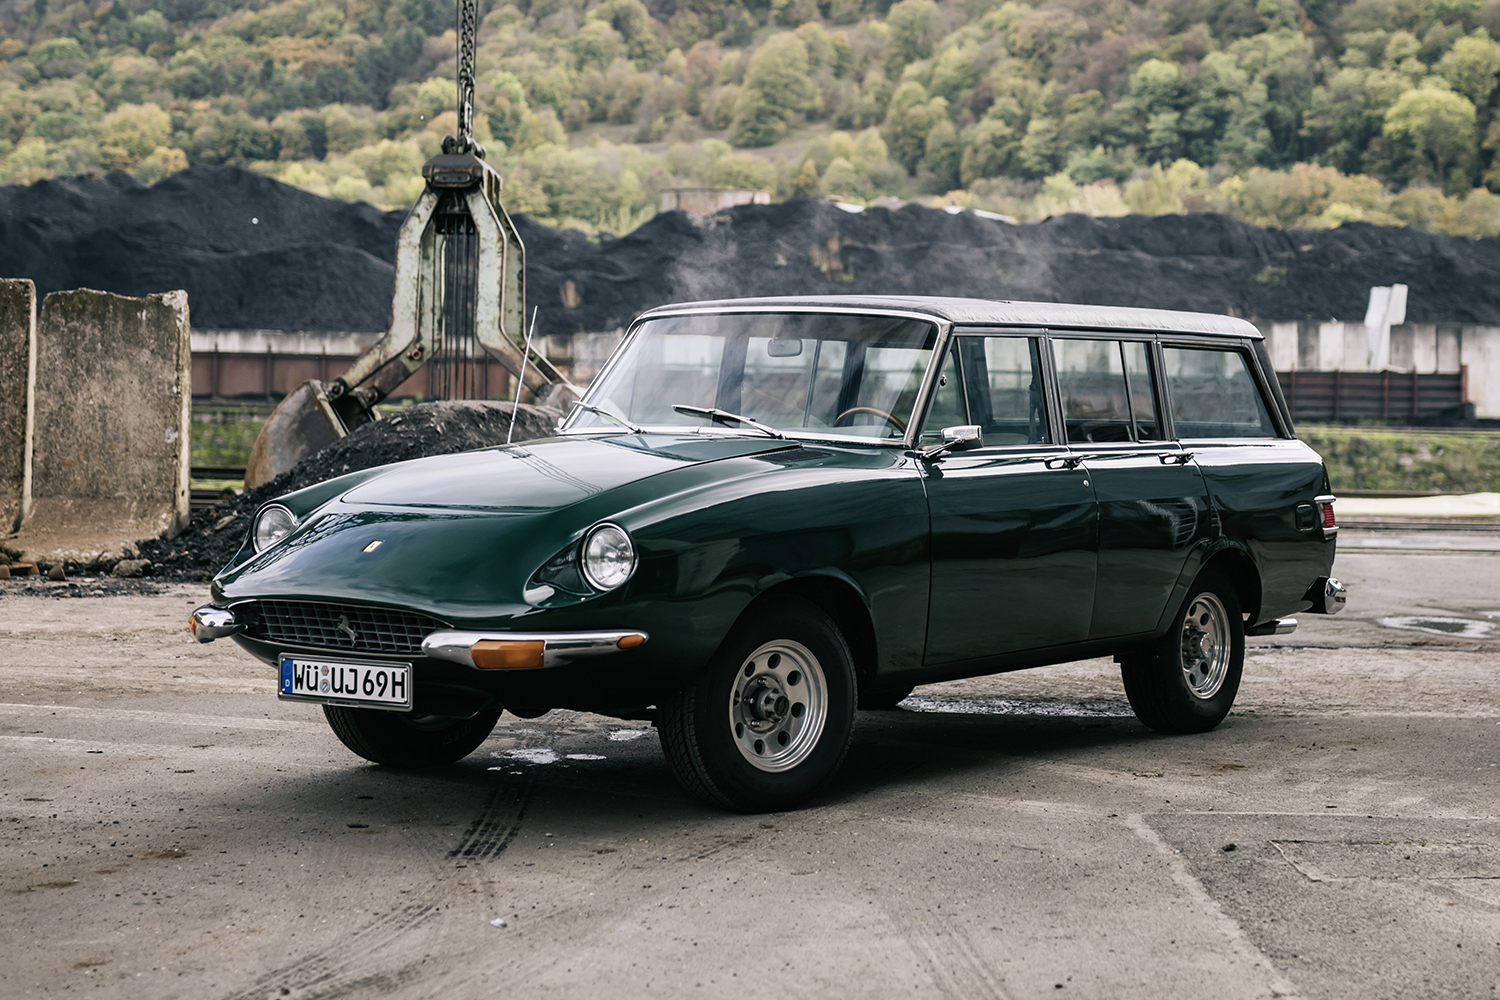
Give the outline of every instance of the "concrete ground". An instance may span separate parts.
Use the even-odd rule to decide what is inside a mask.
[[[270,673],[227,643],[191,645],[184,625],[203,588],[176,586],[61,599],[66,585],[0,584],[0,995],[157,998],[591,996],[1240,998],[1500,997],[1500,553],[1352,543],[1336,570],[1351,585],[1350,611],[1338,620],[1307,616],[1293,636],[1253,640],[1237,710],[1211,735],[1170,738],[1149,733],[1131,717],[1112,663],[1102,660],[924,688],[899,712],[860,714],[853,750],[836,788],[804,811],[766,816],[735,816],[704,808],[675,787],[650,728],[563,711],[530,722],[508,716],[475,756],[437,774],[392,773],[363,763],[339,746],[315,707],[276,701]]]

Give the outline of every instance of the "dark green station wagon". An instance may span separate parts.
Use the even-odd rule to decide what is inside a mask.
[[[712,802],[742,810],[784,809],[805,800],[833,777],[851,741],[856,708],[891,708],[919,684],[1113,654],[1131,704],[1143,724],[1171,734],[1210,731],[1228,714],[1240,683],[1246,637],[1291,631],[1295,612],[1337,613],[1346,591],[1331,575],[1337,530],[1325,466],[1295,433],[1257,329],[1232,317],[1151,310],[923,297],[806,297],[701,302],[644,313],[553,438],[364,470],[283,497],[261,509],[243,548],[213,582],[211,602],[192,616],[199,642],[228,636],[276,669],[280,697],[322,703],[334,732],[356,755],[403,768],[453,763],[481,745],[504,709],[530,719],[557,706],[655,722],[671,767],[689,790]]]

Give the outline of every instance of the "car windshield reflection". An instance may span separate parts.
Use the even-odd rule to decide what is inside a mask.
[[[663,317],[642,323],[585,397],[588,406],[575,409],[566,429],[618,428],[624,422],[647,428],[689,428],[704,433],[755,433],[753,427],[704,415],[722,411],[782,432],[801,432],[823,437],[888,440],[904,438],[936,340],[937,330],[932,322],[902,317],[816,313],[736,313]]]

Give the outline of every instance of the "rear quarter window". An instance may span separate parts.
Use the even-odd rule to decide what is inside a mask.
[[[1191,347],[1163,346],[1163,365],[1178,439],[1209,438],[1275,438],[1277,431],[1259,387],[1250,369],[1247,356],[1241,350]]]

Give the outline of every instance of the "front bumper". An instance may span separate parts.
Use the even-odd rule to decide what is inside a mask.
[[[442,629],[428,634],[421,643],[421,655],[481,670],[551,668],[579,660],[641,647],[650,636],[641,630],[617,630],[538,632],[483,631]],[[196,641],[204,643],[245,633],[249,623],[240,618],[233,609],[206,605],[193,611],[190,617],[190,628]],[[333,649],[322,651],[332,654],[347,655],[358,650]]]

